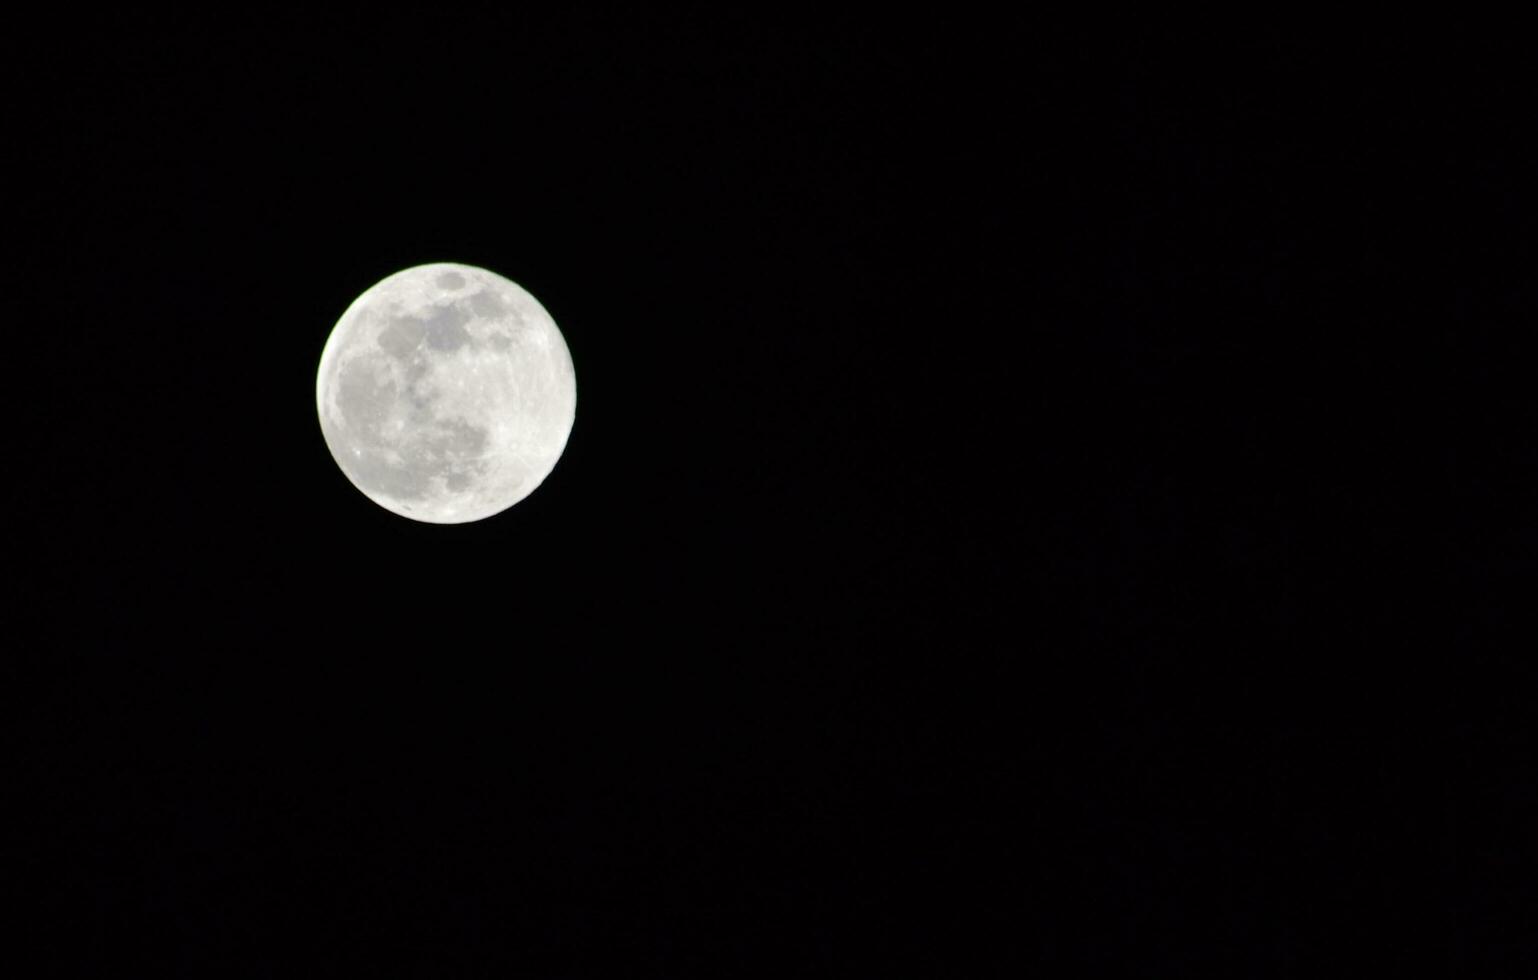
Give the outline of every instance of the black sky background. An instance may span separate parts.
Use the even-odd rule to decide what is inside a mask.
[[[1316,639],[1351,599],[1353,538],[1309,538],[1324,510],[1346,503],[1331,466],[1354,450],[1322,393],[1363,361],[1339,320],[1360,212],[1320,207],[1320,186],[1352,183],[1358,142],[1321,52],[1253,38],[1222,44],[1046,36],[1011,22],[520,12],[480,18],[256,19],[235,31],[127,16],[42,45],[11,85],[26,138],[8,150],[33,178],[11,205],[35,243],[21,261],[30,327],[47,338],[18,450],[30,564],[10,563],[7,747],[16,822],[7,856],[27,911],[16,926],[35,976],[867,976],[996,976],[1089,969],[1149,976],[1307,976],[1362,903],[1395,885],[1339,875],[1335,850],[1375,846],[1330,824],[1372,765],[1364,745],[1326,735],[1325,717],[1357,697],[1368,668],[1333,659]],[[578,372],[578,414],[565,457],[538,492],[494,520],[448,528],[403,521],[363,499],[332,463],[314,415],[314,371],[330,328],[355,296],[392,271],[431,260],[480,264],[529,288],[562,327]]]

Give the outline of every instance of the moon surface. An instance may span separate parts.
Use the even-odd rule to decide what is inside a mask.
[[[398,271],[367,290],[350,305],[332,330],[321,357],[316,386],[318,415],[325,440],[342,473],[370,500],[405,518],[440,524],[471,522],[497,514],[527,497],[550,474],[564,450],[574,421],[576,392],[573,364],[563,336],[546,310],[522,287],[486,269],[451,263],[433,263]]]

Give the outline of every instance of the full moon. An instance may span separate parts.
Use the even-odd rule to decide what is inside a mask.
[[[524,499],[549,475],[564,450],[574,421],[576,392],[573,364],[563,336],[546,310],[522,287],[485,269],[448,262],[411,267],[385,278],[358,297],[336,323],[322,352],[316,383],[317,407],[323,436],[342,473],[369,499],[399,516],[436,524],[472,522],[497,514]]]

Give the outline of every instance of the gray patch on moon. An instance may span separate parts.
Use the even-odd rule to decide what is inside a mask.
[[[338,380],[338,395],[337,404],[345,424],[350,428],[363,432],[373,432],[385,420],[396,400],[397,386],[387,377],[383,377],[368,364],[355,360],[344,365]]]
[[[463,277],[459,273],[453,272],[448,272],[439,275],[435,281],[436,285],[440,288],[448,290],[457,290],[463,288],[465,281]]]
[[[445,306],[434,310],[426,323],[426,339],[428,346],[437,351],[448,351],[455,350],[471,342],[470,335],[464,326],[471,318],[469,314],[455,306]]]
[[[427,328],[420,320],[406,316],[392,317],[388,324],[382,329],[377,339],[378,346],[397,359],[404,359],[414,351],[422,340]]]
[[[410,386],[415,386],[421,381],[426,378],[429,372],[429,367],[425,358],[419,353],[405,365],[405,381]]]
[[[432,308],[424,318],[402,315],[392,317],[378,335],[376,344],[398,360],[406,360],[425,341],[428,347],[437,351],[453,351],[473,341],[465,326],[471,318],[470,314],[452,304]]]
[[[492,289],[486,288],[470,297],[469,303],[472,310],[476,315],[483,317],[501,317],[507,312],[506,307]]]
[[[335,432],[342,444],[350,443],[358,450],[349,461],[349,472],[364,490],[400,500],[423,500],[433,495],[433,480],[442,478],[449,489],[460,492],[470,488],[488,468],[481,456],[488,442],[488,432],[461,420],[443,419],[421,422],[421,431],[403,441],[389,441],[378,422],[362,427],[349,424],[345,433]],[[354,420],[349,412],[348,423]]]
[[[486,430],[459,419],[444,419],[434,423],[437,430],[429,439],[429,444],[436,453],[457,459],[474,458],[485,450],[488,440],[488,434]]]

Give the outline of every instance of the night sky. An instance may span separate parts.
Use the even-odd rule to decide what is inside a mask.
[[[1217,44],[1049,35],[1007,21],[628,13],[384,14],[373,11],[220,26],[123,14],[30,39],[8,86],[20,138],[5,150],[29,175],[8,196],[21,256],[25,408],[12,424],[11,530],[5,660],[8,841],[29,977],[1020,976],[1087,969],[1155,976],[1306,977],[1372,885],[1341,881],[1320,841],[1366,750],[1332,741],[1300,693],[1357,689],[1314,639],[1345,604],[1353,542],[1307,539],[1341,487],[1304,458],[1345,456],[1308,365],[1348,376],[1360,354],[1337,329],[1357,214],[1320,208],[1318,190],[1351,170],[1351,113],[1315,51],[1254,38]],[[533,496],[486,522],[439,527],[396,518],[353,489],[330,458],[315,415],[315,371],[329,331],[354,297],[392,271],[434,260],[484,266],[528,288],[560,324],[577,369],[578,411],[565,456]]]

